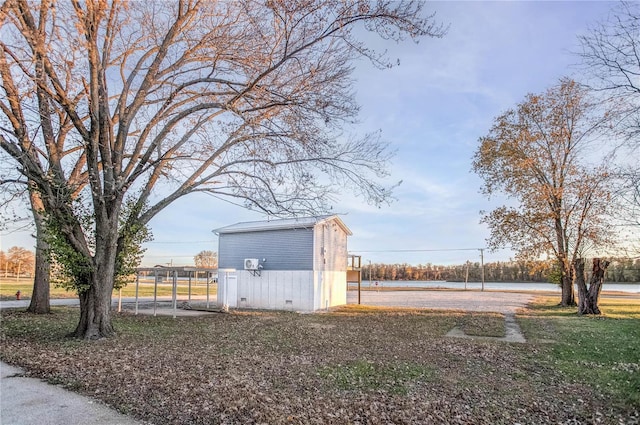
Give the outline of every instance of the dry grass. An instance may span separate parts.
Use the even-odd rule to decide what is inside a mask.
[[[0,356],[3,360],[26,368],[31,375],[45,378],[102,400],[121,411],[156,424],[266,423],[271,424],[376,424],[380,423],[423,424],[528,424],[633,423],[638,406],[611,405],[608,398],[557,370],[549,359],[554,348],[549,344],[514,344],[446,338],[444,334],[462,321],[474,329],[482,318],[497,322],[496,317],[455,312],[348,307],[324,314],[302,315],[293,313],[246,311],[192,318],[149,317],[120,314],[114,319],[118,337],[91,343],[63,338],[77,321],[77,309],[58,309],[49,317],[36,317],[17,312],[3,313]]]
[[[6,279],[4,278],[0,278],[0,300],[16,300],[16,291],[21,291],[21,299],[30,299],[33,289],[33,279],[21,278],[17,280],[13,278]],[[76,294],[67,291],[61,288],[51,287],[50,294],[51,298],[77,298]]]

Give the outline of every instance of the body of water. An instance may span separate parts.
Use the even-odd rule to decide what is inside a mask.
[[[366,280],[362,281],[362,288],[406,288],[461,289],[482,289],[482,282],[470,282],[466,283],[462,282],[434,281],[371,281]],[[495,290],[516,290],[561,292],[560,287],[554,284],[546,283],[520,282],[484,282],[484,289]],[[604,282],[603,291],[613,291],[631,293],[640,293],[640,283],[608,283]],[[349,283],[350,287],[354,287],[354,283]]]

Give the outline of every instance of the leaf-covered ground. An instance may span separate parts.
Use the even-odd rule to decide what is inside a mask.
[[[238,312],[186,318],[155,317],[125,313],[114,316],[118,337],[89,343],[65,338],[64,333],[73,329],[78,313],[76,309],[56,309],[54,314],[37,318],[16,312],[2,313],[0,358],[7,362],[24,367],[33,376],[44,378],[97,398],[130,415],[155,424],[443,424],[638,424],[637,406],[613,403],[593,388],[556,371],[550,358],[552,344],[533,341],[524,344],[454,339],[443,336],[454,326],[480,327],[482,316],[451,312],[344,308],[330,313],[307,315],[273,312]],[[495,323],[495,317],[487,315],[488,322]]]

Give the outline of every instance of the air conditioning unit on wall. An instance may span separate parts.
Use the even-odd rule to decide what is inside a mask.
[[[246,258],[248,259],[244,259],[244,269],[247,270],[259,270],[259,259],[255,258]]]

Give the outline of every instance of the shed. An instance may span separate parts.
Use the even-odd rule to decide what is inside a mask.
[[[333,306],[346,304],[347,278],[347,237],[353,234],[337,215],[236,223],[213,231],[219,236],[218,259],[220,269],[236,269],[236,278],[226,282],[232,286],[219,285],[218,304],[224,303],[232,307],[304,311],[313,311]]]

